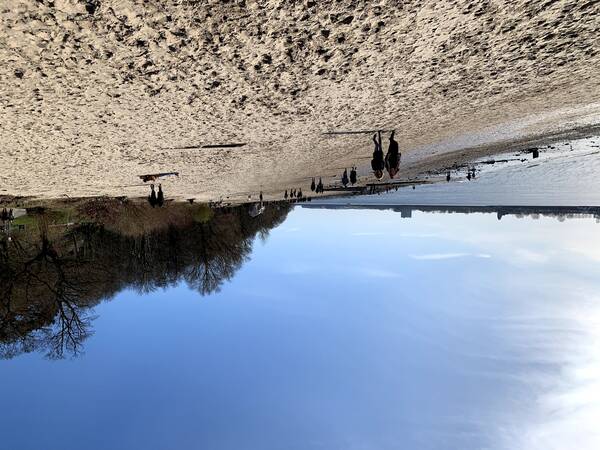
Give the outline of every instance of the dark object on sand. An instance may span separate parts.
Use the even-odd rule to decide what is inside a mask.
[[[352,185],[356,184],[357,180],[357,172],[356,167],[352,167],[350,174],[350,182]]]
[[[233,148],[242,147],[248,144],[244,143],[233,143],[231,144],[211,144],[203,145],[199,148]]]
[[[179,176],[179,172],[166,172],[168,173],[149,174],[143,175],[139,175],[139,177],[143,182],[155,181],[159,178],[169,176]]]
[[[449,172],[447,172],[446,179],[446,180],[448,183],[451,179],[451,173]]]
[[[156,206],[157,202],[157,198],[154,186],[154,184],[152,184],[151,187],[151,192],[148,198],[148,201],[150,205],[154,208]]]
[[[330,131],[322,133],[324,135],[345,135],[364,134],[378,133],[389,131],[394,131],[392,130],[360,130],[356,131]]]
[[[345,188],[348,185],[349,181],[347,169],[345,169],[343,173],[341,181]]]
[[[165,150],[190,150],[195,149],[226,148],[233,148],[242,147],[247,145],[247,143],[226,143],[222,144],[214,144],[196,145],[176,147],[170,147],[162,148]]]
[[[309,187],[311,187],[311,191],[313,191],[313,193],[316,189],[316,185],[315,178],[312,178],[311,186]]]
[[[371,163],[372,169],[376,178],[380,181],[383,177],[383,171],[385,167],[384,154],[382,149],[381,138],[381,133],[379,132],[373,136],[373,141],[375,146]]]
[[[399,171],[399,167],[401,155],[399,151],[399,147],[397,142],[394,138],[395,131],[392,131],[389,139],[390,141],[387,155],[385,157],[385,166],[392,180]]]
[[[157,199],[157,205],[160,207],[162,207],[164,203],[164,193],[163,193],[161,184],[159,184]]]
[[[532,152],[533,159],[535,159],[539,157],[539,151],[538,149],[534,149]]]
[[[324,191],[324,186],[320,177],[316,188],[316,192],[319,193],[323,193]]]

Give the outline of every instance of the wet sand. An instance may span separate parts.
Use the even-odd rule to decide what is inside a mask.
[[[330,136],[322,133],[343,130],[396,129],[403,156],[401,178],[444,164],[461,153],[466,158],[503,150],[534,137],[539,140],[600,124],[600,46],[598,42],[599,3],[592,1],[527,2],[447,1],[424,5],[419,1],[397,2],[324,1],[320,2],[175,2],[91,1],[59,0],[54,1],[6,0],[0,10],[0,182],[0,194],[54,198],[63,196],[146,195],[148,189],[139,182],[138,174],[178,171],[182,176],[162,183],[171,197],[204,200],[245,197],[248,192],[266,191],[268,198],[281,195],[285,188],[300,187],[306,191],[311,176],[323,176],[325,181],[351,165],[368,166],[372,147],[369,135]],[[244,143],[242,148],[198,148],[206,145]]]

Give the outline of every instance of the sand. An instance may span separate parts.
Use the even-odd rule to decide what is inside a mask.
[[[139,174],[177,170],[182,176],[163,183],[170,197],[204,200],[242,196],[262,189],[272,198],[288,187],[306,187],[312,176],[330,177],[353,164],[368,166],[371,150],[370,135],[324,136],[323,131],[396,129],[403,156],[404,175],[451,152],[482,148],[567,131],[600,123],[600,1],[356,1],[260,1],[2,0],[0,8],[0,193],[54,198],[59,196],[144,195],[148,189],[136,178]],[[223,143],[247,143],[244,147],[225,149],[176,148]]]

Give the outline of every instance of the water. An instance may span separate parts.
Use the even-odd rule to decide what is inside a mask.
[[[0,362],[0,428],[3,448],[24,450],[209,448],[214,449],[413,449],[596,449],[600,444],[597,422],[600,411],[600,265],[600,241],[595,218],[521,217],[486,213],[454,214],[413,211],[410,220],[391,210],[339,210],[295,208],[269,232],[264,229],[237,246],[242,258],[230,265],[220,260],[218,283],[207,290],[193,278],[182,245],[179,269],[152,271],[174,257],[155,250],[149,268],[142,270],[130,261],[114,261],[120,272],[127,272],[122,284],[111,285],[98,276],[95,295],[107,299],[79,313],[89,318],[88,337],[79,343],[77,358],[67,348],[60,359],[42,344]],[[85,269],[97,274],[100,262]]]
[[[333,198],[319,200],[319,204],[340,205],[494,205],[599,206],[600,202],[600,138],[592,137],[540,147],[540,158],[533,159],[530,153],[512,152],[474,161],[469,165],[476,168],[476,178],[470,181],[466,179],[467,169],[451,170],[451,181],[426,185],[417,185],[414,190],[408,187],[380,195],[364,195],[347,198]],[[440,177],[431,177],[439,179],[447,175],[444,170]],[[486,163],[493,160],[506,162]]]

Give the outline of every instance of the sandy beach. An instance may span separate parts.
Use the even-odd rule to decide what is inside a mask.
[[[112,195],[142,196],[148,191],[137,175],[175,170],[181,174],[162,183],[171,198],[209,200],[240,197],[263,190],[269,198],[280,197],[285,188],[306,187],[314,175],[329,180],[348,166],[368,167],[372,150],[371,135],[324,135],[331,131],[394,129],[403,155],[401,178],[448,161],[449,154],[467,157],[549,139],[560,139],[578,130],[593,130],[600,121],[600,3],[593,1],[437,1],[231,1],[3,0],[0,10],[0,194],[43,197]],[[202,145],[244,143],[243,147],[201,149]]]

